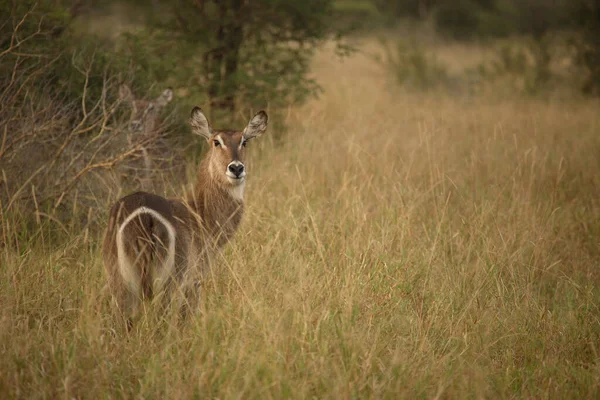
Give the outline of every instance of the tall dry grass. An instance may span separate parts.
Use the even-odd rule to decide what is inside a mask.
[[[100,240],[72,231],[69,243],[55,248],[39,233],[18,252],[3,251],[0,272],[0,391],[4,398],[218,398],[493,398],[502,397],[597,398],[600,394],[600,292],[600,117],[598,102],[576,99],[562,103],[520,98],[455,97],[442,93],[412,94],[393,89],[384,71],[366,55],[358,54],[340,63],[326,50],[315,59],[315,74],[327,89],[321,98],[288,113],[289,132],[281,139],[253,143],[247,199],[248,214],[239,233],[205,283],[201,309],[183,325],[152,315],[152,308],[129,336],[114,335],[98,248]]]

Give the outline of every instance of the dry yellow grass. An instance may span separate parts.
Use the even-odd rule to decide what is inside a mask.
[[[598,398],[600,394],[600,292],[600,117],[598,102],[579,100],[559,104],[524,98],[457,98],[439,93],[409,94],[393,89],[384,71],[365,55],[358,54],[340,63],[326,50],[315,59],[315,74],[327,90],[321,98],[288,113],[289,132],[279,141],[265,141],[253,149],[247,198],[248,216],[205,287],[201,310],[181,327],[151,315],[142,318],[129,337],[113,336],[97,240],[74,232],[70,243],[53,248],[37,238],[18,253],[4,251],[0,271],[0,392],[3,398],[210,398],[494,398],[501,397]]]

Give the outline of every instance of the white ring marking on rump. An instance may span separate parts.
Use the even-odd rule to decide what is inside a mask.
[[[135,271],[125,252],[125,244],[123,238],[123,232],[125,228],[133,219],[141,214],[149,214],[165,226],[169,237],[169,241],[167,257],[164,266],[153,281],[160,287],[161,287],[173,270],[175,261],[175,230],[172,224],[163,216],[155,210],[145,207],[140,207],[131,213],[120,226],[116,236],[117,252],[119,271],[124,280],[130,289],[136,294],[140,295],[141,291],[141,279],[140,274]]]

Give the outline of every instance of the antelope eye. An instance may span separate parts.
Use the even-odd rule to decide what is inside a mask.
[[[242,147],[246,147],[247,145],[247,141],[243,141],[242,143]]]
[[[217,140],[212,141],[214,142],[214,146],[217,147],[221,146],[220,145],[220,142]]]

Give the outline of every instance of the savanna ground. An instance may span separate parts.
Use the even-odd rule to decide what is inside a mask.
[[[260,141],[252,144],[246,218],[234,242],[229,245],[207,281],[200,310],[184,326],[150,315],[143,317],[130,335],[115,335],[99,250],[101,234],[72,231],[68,244],[57,246],[40,232],[17,252],[3,249],[0,273],[0,392],[3,398],[440,398],[598,398],[600,394],[600,114],[598,101],[571,98],[567,101],[525,97],[402,91],[393,86],[386,71],[364,52],[340,62],[326,49],[315,58],[314,73],[326,90],[320,98],[287,113],[287,133],[270,132]],[[468,48],[441,55],[458,64],[470,58]],[[361,49],[375,48],[375,42],[366,42]]]

